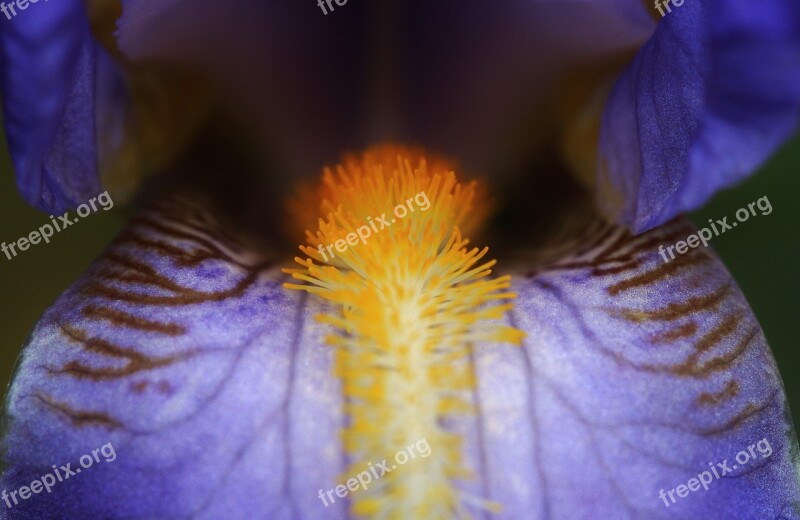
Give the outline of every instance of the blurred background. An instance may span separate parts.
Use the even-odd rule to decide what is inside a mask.
[[[800,273],[797,268],[800,251],[797,226],[800,222],[800,206],[793,197],[800,191],[800,135],[789,143],[757,174],[741,185],[717,195],[710,204],[691,217],[700,228],[711,218],[733,217],[736,210],[766,195],[774,208],[771,215],[752,217],[744,224],[712,240],[712,246],[722,258],[747,297],[765,331],[781,371],[794,414],[795,425],[800,424],[800,329],[794,321],[800,314]],[[33,246],[10,261],[0,252],[0,380],[4,393],[18,355],[39,317],[59,295],[81,274],[121,228],[128,217],[116,207],[111,211],[93,213],[64,232],[55,234],[50,243]],[[16,189],[4,135],[0,134],[0,242],[12,242],[45,224],[49,219],[23,202]]]

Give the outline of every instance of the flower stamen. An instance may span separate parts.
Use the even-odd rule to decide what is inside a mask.
[[[316,232],[306,231],[307,244],[299,247],[307,258],[295,258],[300,267],[284,270],[304,284],[286,284],[287,288],[307,291],[341,306],[341,315],[323,315],[319,319],[342,332],[327,339],[336,349],[335,372],[342,380],[349,423],[344,432],[344,444],[352,463],[348,476],[425,438],[430,446],[430,456],[411,461],[372,483],[369,489],[352,494],[352,513],[368,517],[385,519],[466,517],[466,498],[453,483],[470,475],[461,458],[462,439],[442,426],[448,418],[474,412],[469,395],[475,384],[469,353],[474,343],[490,341],[520,343],[524,333],[496,322],[512,307],[509,276],[491,277],[495,262],[485,260],[489,248],[470,248],[461,230],[474,231],[487,212],[477,183],[459,184],[450,164],[438,158],[427,159],[421,151],[386,145],[346,159],[335,169],[325,169],[321,185],[293,203],[295,217],[308,221],[306,207],[324,213]],[[352,247],[338,249],[335,258],[323,257],[321,250],[344,239],[372,218],[385,213],[393,217],[391,223]],[[388,212],[400,205],[412,206],[410,200],[424,200],[430,201],[426,210],[419,206],[402,218]]]

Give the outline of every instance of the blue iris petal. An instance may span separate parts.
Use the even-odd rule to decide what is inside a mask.
[[[20,191],[29,203],[45,211],[57,213],[84,202],[101,191],[97,165],[95,115],[99,89],[105,89],[109,82],[99,82],[101,61],[109,59],[92,37],[83,3],[75,0],[30,5],[10,20],[4,20],[0,37],[0,47],[4,56],[2,75],[3,118]]]
[[[348,458],[339,435],[347,420],[341,383],[333,371],[333,349],[324,342],[332,328],[313,317],[332,310],[317,298],[285,291],[279,268],[234,239],[230,228],[215,228],[201,207],[170,200],[160,210],[141,213],[89,272],[48,311],[31,336],[8,396],[4,445],[8,461],[0,486],[10,493],[52,472],[52,464],[78,466],[81,457],[111,442],[118,457],[112,462],[101,461],[45,492],[0,507],[14,518],[158,518],[308,520],[353,518],[340,496],[326,506],[318,495],[344,482]],[[442,424],[464,439],[464,457],[475,478],[456,482],[473,517],[488,517],[466,497],[482,497],[503,506],[492,518],[503,520],[562,518],[797,518],[792,508],[800,499],[796,442],[779,374],[760,328],[738,288],[718,260],[704,249],[695,249],[666,265],[652,244],[683,238],[694,230],[679,220],[636,238],[618,228],[600,227],[575,238],[568,252],[532,273],[529,264],[513,280],[519,297],[506,322],[528,332],[523,346],[477,344],[474,351],[476,413],[447,418]],[[732,473],[707,478],[710,488],[674,493],[711,467],[708,463],[727,464]]]
[[[800,5],[790,0],[771,0],[758,3],[746,0],[712,0],[703,2],[689,1],[667,13],[652,38],[640,51],[615,86],[605,111],[600,140],[600,159],[599,200],[607,214],[636,231],[643,231],[663,223],[679,213],[697,208],[717,191],[738,181],[750,174],[796,131],[800,109]]]

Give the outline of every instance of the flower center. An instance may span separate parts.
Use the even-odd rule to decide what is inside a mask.
[[[349,158],[334,169],[326,168],[320,186],[306,190],[292,205],[295,218],[312,223],[322,213],[316,232],[307,231],[307,244],[299,247],[307,258],[295,258],[301,268],[285,269],[304,284],[286,284],[286,288],[303,290],[338,304],[336,313],[319,317],[342,333],[326,339],[336,349],[334,369],[343,382],[348,420],[343,441],[352,463],[345,477],[352,477],[386,458],[395,467],[366,489],[351,494],[352,513],[373,518],[447,518],[464,516],[463,498],[452,481],[469,475],[461,459],[462,440],[442,426],[450,419],[474,411],[469,397],[474,384],[469,352],[475,342],[494,341],[520,343],[524,333],[498,323],[516,295],[509,292],[510,276],[491,277],[492,261],[485,260],[488,249],[469,248],[461,230],[475,231],[487,210],[477,183],[461,185],[448,162],[416,150],[386,145]],[[394,454],[423,442],[430,448],[401,466],[394,464]]]

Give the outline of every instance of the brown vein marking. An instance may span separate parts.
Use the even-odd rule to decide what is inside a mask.
[[[64,403],[60,403],[49,397],[39,393],[33,396],[49,407],[67,417],[75,426],[80,427],[86,426],[94,424],[105,426],[111,429],[118,429],[123,427],[123,424],[116,419],[105,413],[99,412],[89,412],[77,410]]]
[[[598,260],[605,258],[608,255],[615,251],[626,243],[630,241],[636,237],[627,232],[623,232],[617,239],[607,246],[596,255],[595,259]]]
[[[731,288],[731,284],[725,284],[711,293],[703,296],[692,297],[681,303],[672,303],[663,308],[651,311],[628,309],[608,309],[609,314],[634,322],[657,321],[673,321],[681,318],[692,312],[698,312],[706,310],[711,310],[717,307],[727,295]]]
[[[150,357],[134,350],[122,348],[106,340],[95,337],[88,337],[84,331],[64,324],[58,324],[68,338],[79,343],[88,351],[107,356],[126,360],[125,366],[121,368],[93,368],[76,361],[71,361],[60,369],[48,369],[49,373],[60,374],[68,374],[78,378],[84,378],[96,380],[114,379],[124,377],[139,372],[168,366],[189,357],[187,354],[182,354],[159,358]]]
[[[665,224],[663,228],[658,229],[639,235],[634,235],[626,230],[619,238],[596,255],[596,260],[606,259],[610,255],[618,250],[628,245],[632,245],[634,249],[617,258],[631,259],[636,254],[654,247],[664,242],[671,242],[678,238],[691,234],[692,230],[685,222],[672,221],[671,223]],[[668,229],[674,227],[676,229]]]
[[[128,230],[119,237],[116,243],[120,245],[125,244],[129,244],[138,248],[153,251],[157,253],[171,257],[175,260],[176,264],[183,267],[194,267],[207,260],[212,259],[229,260],[229,258],[221,256],[216,253],[198,248],[191,251],[188,251],[159,240],[151,240],[142,236],[137,234],[134,230]]]
[[[738,427],[752,417],[766,409],[773,401],[780,392],[776,390],[768,400],[759,406],[751,402],[746,405],[742,410],[727,422],[717,427],[702,430],[698,433],[705,436],[710,436],[731,431]]]
[[[704,263],[710,261],[711,257],[701,251],[694,254],[687,254],[665,265],[660,264],[655,268],[651,270],[616,283],[606,288],[609,295],[614,296],[622,292],[638,287],[649,285],[669,276],[678,271],[687,267]]]
[[[729,352],[711,359],[704,363],[698,364],[699,358],[702,354],[710,350],[726,336],[730,334],[736,329],[741,316],[729,317],[702,338],[692,354],[682,363],[674,365],[665,365],[643,364],[634,363],[618,354],[615,355],[619,361],[626,363],[638,370],[654,373],[670,373],[677,376],[692,377],[706,377],[715,372],[723,369],[742,355],[750,346],[758,331],[758,327],[752,327],[749,333],[741,339],[735,348]]]
[[[162,380],[157,382],[141,381],[131,383],[129,387],[131,391],[137,394],[142,394],[149,389],[157,392],[163,395],[170,395],[175,392],[170,383]]]
[[[221,242],[224,242],[226,247],[239,252],[242,248],[240,242],[223,230],[219,223],[215,222],[211,222],[201,221],[198,223],[181,219],[180,223],[185,226],[190,228],[200,233],[206,234],[212,238]]]
[[[657,232],[640,235],[630,242],[633,246],[633,249],[616,258],[629,258],[637,254],[645,251],[649,251],[659,245],[672,242],[679,238],[684,237],[692,232],[692,229],[685,225],[682,225],[667,233]]]
[[[693,364],[698,360],[701,355],[709,351],[723,339],[733,333],[737,328],[739,323],[742,319],[743,315],[739,313],[726,316],[716,327],[702,336],[695,346],[695,351],[691,354],[687,360]]]
[[[207,248],[227,257],[224,252],[219,249],[218,246],[206,238],[197,234],[176,228],[165,223],[167,222],[160,222],[152,218],[145,215],[139,215],[132,220],[132,224],[137,227],[141,227],[175,238],[189,241],[193,241]],[[183,221],[177,221],[177,225],[184,225]],[[206,234],[205,230],[200,230],[201,235]]]
[[[610,257],[606,255],[613,253],[612,247],[607,247],[593,258],[589,260],[564,263],[547,266],[541,270],[545,271],[583,269],[592,268],[592,275],[599,276],[619,273],[639,266],[644,260],[642,253],[664,242],[669,242],[686,235],[688,231],[687,229],[678,229],[670,234],[654,236],[638,244],[634,244],[634,248],[626,253],[618,256]],[[612,244],[616,249],[618,243],[620,248],[625,245],[626,241],[633,242],[644,237],[634,237],[626,233]],[[601,266],[622,262],[622,265],[606,268]]]
[[[97,278],[104,281],[116,281],[128,284],[151,286],[170,291],[183,293],[191,290],[185,289],[169,280],[169,285],[163,283],[169,279],[159,279],[159,277],[153,277],[137,273],[127,273],[115,271],[100,271]]]
[[[130,270],[135,271],[134,273],[126,273],[115,271],[103,270],[99,272],[98,276],[101,281],[108,280],[114,280],[123,282],[134,283],[153,286],[180,294],[193,295],[204,294],[202,293],[182,286],[174,282],[170,279],[160,274],[153,268],[146,264],[118,254],[110,253],[101,258],[101,261],[109,261]]]
[[[90,282],[82,288],[81,292],[89,296],[98,297],[140,304],[153,305],[176,306],[219,301],[233,297],[241,296],[256,280],[263,269],[269,266],[271,262],[259,266],[240,281],[231,289],[208,293],[181,288],[180,294],[173,296],[166,296],[144,295],[109,287],[97,282]]]
[[[232,249],[241,249],[242,244],[238,239],[225,231],[223,223],[213,217],[202,207],[188,200],[178,199],[174,201],[160,201],[154,204],[153,208],[165,217],[170,219],[179,221],[181,224],[203,233],[205,233],[223,242]]]
[[[639,257],[615,267],[605,268],[595,267],[591,272],[592,276],[603,276],[617,274],[633,269],[637,268],[643,263],[644,259]]]
[[[150,266],[142,262],[137,261],[123,255],[115,253],[110,253],[103,256],[100,260],[109,261],[127,269],[151,276],[158,276],[158,273]]]
[[[649,339],[652,344],[659,344],[670,343],[678,339],[691,336],[697,332],[698,328],[697,324],[692,321],[688,321],[690,322],[684,323],[679,326],[653,336]]]
[[[222,250],[216,244],[204,237],[172,227],[143,215],[139,215],[133,219],[132,224],[136,227],[147,228],[173,238],[191,241],[201,246],[214,253],[219,257],[238,265],[242,265]],[[205,230],[200,233],[207,234]],[[183,221],[178,223],[183,225]]]
[[[597,247],[610,237],[618,228],[611,226],[607,225],[600,228],[601,233],[592,241],[586,245],[580,248],[575,251],[574,256],[581,256],[594,249]]]
[[[711,373],[723,369],[728,365],[740,357],[748,348],[752,341],[756,336],[758,332],[758,327],[752,327],[751,331],[742,339],[734,350],[726,354],[714,358],[698,367],[698,370],[707,373]]]
[[[108,308],[89,305],[82,309],[83,317],[104,320],[118,326],[123,326],[148,332],[154,332],[174,337],[185,334],[186,330],[184,326],[171,323],[165,323],[149,320],[120,311]]]
[[[739,383],[734,380],[729,380],[721,391],[714,393],[703,392],[696,400],[696,404],[699,406],[714,406],[733,398],[737,395],[740,389]]]
[[[158,305],[178,305],[216,301],[240,295],[257,279],[260,271],[271,263],[259,266],[239,282],[234,288],[213,293],[202,292],[187,288],[175,283],[170,279],[160,274],[154,269],[148,265],[118,254],[111,253],[102,258],[142,274],[101,271],[99,275],[99,281],[91,281],[81,290],[85,294],[138,303]],[[120,290],[106,286],[102,282],[112,280],[149,285],[177,293],[173,296],[158,296],[144,295]]]

